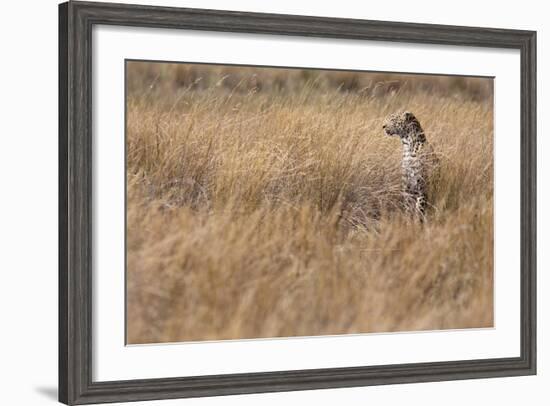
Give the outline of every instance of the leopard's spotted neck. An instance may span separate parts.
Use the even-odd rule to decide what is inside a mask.
[[[426,143],[426,138],[424,132],[419,131],[401,139],[403,147],[403,160],[408,160],[417,157],[422,148]]]

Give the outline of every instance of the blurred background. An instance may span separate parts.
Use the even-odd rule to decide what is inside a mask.
[[[130,96],[137,96],[144,92],[152,92],[171,93],[179,89],[199,90],[215,87],[232,92],[245,93],[251,91],[277,93],[290,93],[300,91],[306,83],[314,89],[328,92],[336,89],[342,92],[353,92],[369,97],[378,97],[406,91],[413,92],[423,92],[450,97],[482,101],[493,96],[493,80],[489,78],[441,75],[404,74],[358,71],[339,71],[315,69],[297,69],[225,65],[174,63],[162,63],[138,61],[127,61],[127,89]]]

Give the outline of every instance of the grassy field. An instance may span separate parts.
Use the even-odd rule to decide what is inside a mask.
[[[493,326],[493,100],[491,79],[168,64],[128,62],[127,69],[127,323],[128,343],[142,343],[484,327]],[[410,220],[403,212],[400,190],[400,140],[383,135],[381,124],[387,114],[406,109],[416,114],[442,163],[438,178],[432,181],[431,208],[424,224]]]

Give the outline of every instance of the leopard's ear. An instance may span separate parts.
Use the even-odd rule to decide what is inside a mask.
[[[405,118],[408,120],[415,119],[415,118],[414,114],[409,111],[406,111],[405,114]]]

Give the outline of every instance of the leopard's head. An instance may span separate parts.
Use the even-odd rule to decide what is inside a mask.
[[[388,116],[384,122],[383,127],[385,134],[389,136],[396,136],[402,139],[408,138],[416,134],[423,133],[421,126],[414,114],[408,111],[395,113]]]

